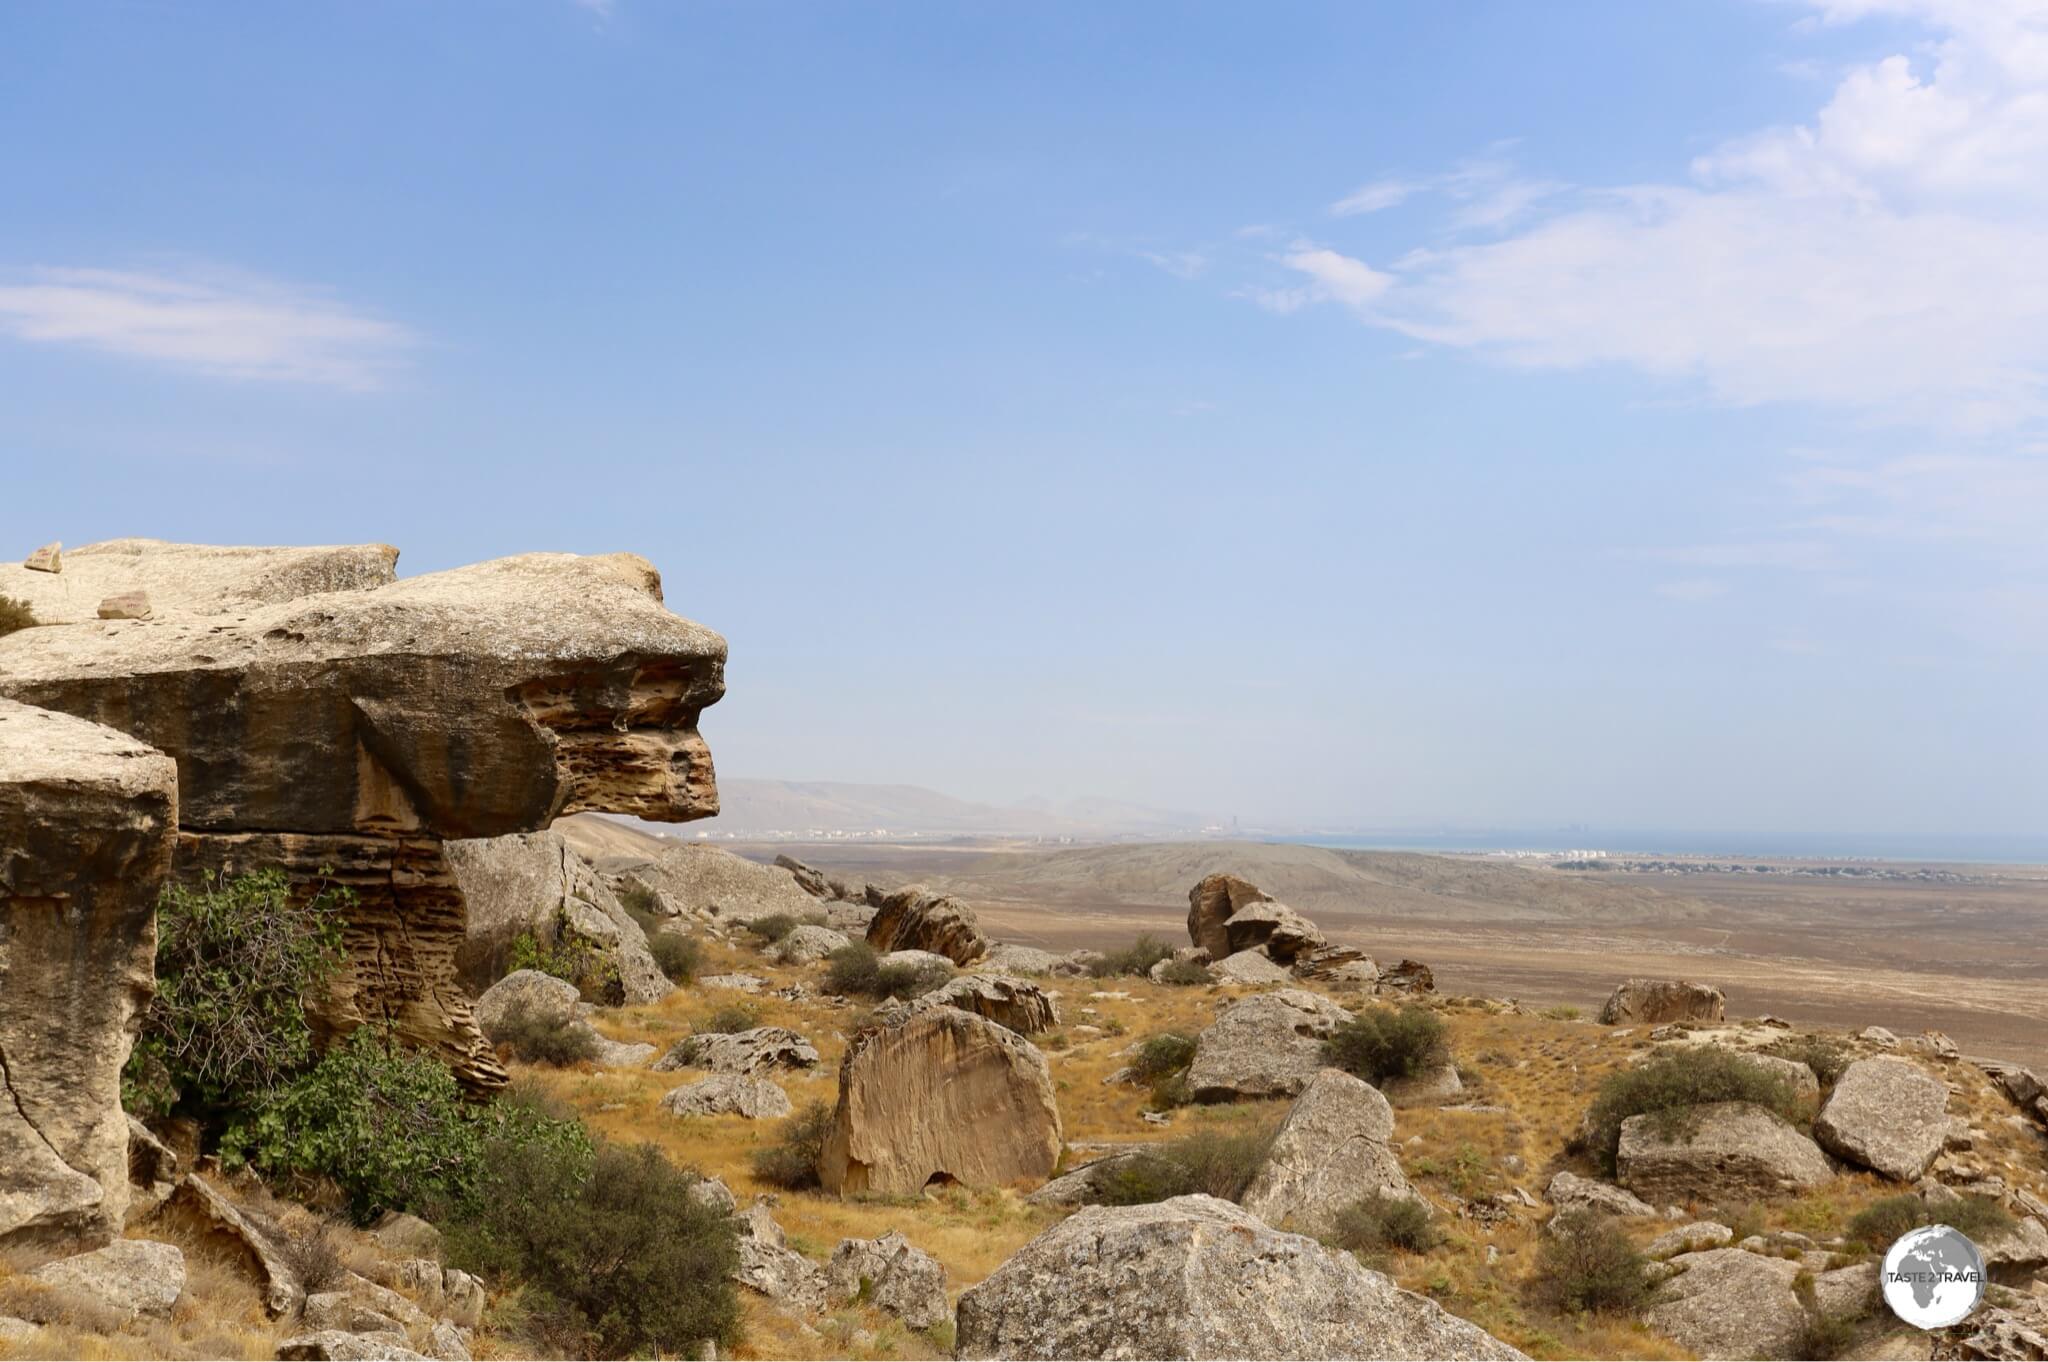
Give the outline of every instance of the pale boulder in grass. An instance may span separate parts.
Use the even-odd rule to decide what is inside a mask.
[[[1344,1207],[1369,1196],[1386,1195],[1420,1202],[1391,1146],[1395,1117],[1385,1097],[1370,1085],[1341,1070],[1326,1068],[1317,1073],[1294,1101],[1240,1203],[1246,1211],[1271,1225],[1313,1235],[1329,1234]]]
[[[48,1263],[27,1274],[34,1282],[63,1291],[77,1293],[126,1318],[168,1315],[186,1287],[186,1271],[183,1254],[173,1245],[145,1240],[122,1239],[98,1250]]]
[[[1941,1153],[1947,1133],[1947,1086],[1907,1060],[1883,1056],[1854,1061],[1843,1072],[1814,1122],[1815,1137],[1823,1147],[1847,1161],[1900,1181],[1911,1181],[1923,1175]]]
[[[1673,1129],[1655,1115],[1634,1116],[1623,1122],[1616,1158],[1619,1183],[1648,1200],[1669,1205],[1689,1201],[1730,1202],[1790,1195],[1826,1184],[1836,1176],[1820,1147],[1766,1109],[1749,1103],[1730,1102],[1694,1107]]]
[[[849,1301],[859,1296],[865,1286],[870,1304],[901,1319],[910,1329],[927,1329],[949,1317],[945,1269],[935,1258],[914,1246],[897,1230],[873,1239],[848,1239],[840,1241],[826,1269],[828,1288],[836,1300]]]
[[[1198,1037],[1196,1055],[1186,1079],[1191,1097],[1203,1102],[1297,1095],[1324,1065],[1323,1044],[1351,1015],[1324,997],[1301,989],[1278,989],[1232,1002]]]
[[[676,1116],[702,1116],[735,1115],[750,1119],[778,1118],[789,1115],[793,1109],[790,1098],[779,1086],[769,1080],[738,1074],[721,1074],[668,1091],[660,1101],[662,1109]]]
[[[1793,1285],[1802,1270],[1798,1263],[1732,1248],[1685,1254],[1669,1260],[1680,1271],[1661,1286],[1643,1317],[1650,1325],[1703,1358],[1788,1358],[1808,1315]]]

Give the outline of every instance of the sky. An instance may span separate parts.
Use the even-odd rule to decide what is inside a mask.
[[[0,8],[0,553],[134,535],[208,543],[392,542],[408,575],[529,550],[638,551],[661,567],[671,607],[727,635],[729,693],[702,725],[726,774],[922,784],[973,799],[1109,797],[1275,824],[1637,827],[2026,836],[2048,815],[2048,0],[1691,0],[1580,2],[971,5],[559,0],[273,5],[30,0]]]

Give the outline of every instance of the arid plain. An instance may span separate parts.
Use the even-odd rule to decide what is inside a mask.
[[[1944,1031],[1969,1053],[2035,1064],[2048,1063],[2048,867],[1869,863],[1856,874],[1820,874],[1821,862],[1754,861],[1769,872],[1571,870],[1498,859],[1237,842],[1040,847],[1031,844],[923,846],[834,843],[733,845],[758,860],[786,851],[832,872],[889,884],[924,882],[971,900],[995,936],[1054,949],[1122,944],[1143,930],[1182,943],[1188,886],[1218,870],[1239,874],[1318,921],[1334,940],[1364,947],[1385,965],[1407,956],[1431,965],[1440,990],[1596,1009],[1617,981],[1631,975],[1693,978],[1725,988],[1731,1015],[1772,1014],[1815,1025]]]

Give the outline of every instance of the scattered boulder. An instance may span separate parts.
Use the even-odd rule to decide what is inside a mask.
[[[1678,1256],[1670,1261],[1681,1270],[1661,1286],[1644,1315],[1645,1322],[1699,1356],[1711,1358],[1788,1358],[1806,1319],[1806,1310],[1792,1284],[1802,1270],[1798,1263],[1728,1247]]]
[[[878,958],[878,966],[916,969],[935,968],[951,972],[955,967],[953,961],[947,956],[924,950],[906,948],[881,954]]]
[[[825,1273],[820,1268],[787,1246],[787,1239],[765,1205],[758,1202],[736,1218],[738,1260],[731,1277],[735,1282],[764,1296],[784,1311],[797,1314],[816,1314],[824,1309],[829,1298]]]
[[[1326,1068],[1316,1073],[1296,1098],[1240,1202],[1245,1210],[1270,1225],[1318,1237],[1333,1230],[1337,1213],[1353,1202],[1376,1193],[1421,1201],[1405,1177],[1390,1143],[1394,1128],[1393,1112],[1386,1098],[1372,1086],[1341,1070]]]
[[[794,1107],[783,1089],[769,1080],[739,1074],[721,1074],[670,1090],[660,1101],[662,1109],[676,1116],[736,1115],[750,1119],[778,1118],[789,1115]]]
[[[1811,1067],[1802,1062],[1762,1053],[1742,1052],[1742,1058],[1748,1063],[1784,1080],[1798,1099],[1818,1103],[1820,1090],[1818,1079]]]
[[[911,886],[885,896],[869,925],[866,939],[879,953],[916,949],[944,956],[951,964],[966,965],[986,953],[989,943],[981,931],[972,907],[954,897],[934,894],[922,886]]]
[[[1859,1038],[1882,1049],[1895,1049],[1899,1042],[1896,1034],[1881,1026],[1872,1025],[1859,1032]]]
[[[475,1328],[480,1324],[488,1296],[482,1281],[466,1271],[450,1268],[443,1272],[441,1312],[444,1319],[460,1328]]]
[[[1229,874],[1214,874],[1205,878],[1190,890],[1187,926],[1192,944],[1207,950],[1213,960],[1221,961],[1235,952],[1225,924],[1234,914],[1252,905],[1271,902],[1269,897],[1247,881]]]
[[[1327,941],[1315,924],[1285,905],[1270,900],[1242,906],[1224,922],[1224,932],[1233,954],[1251,950],[1261,950],[1272,960],[1286,965],[1299,955],[1326,947]]]
[[[106,1244],[120,1234],[130,1198],[130,1127],[121,1105],[121,1072],[154,984],[156,896],[172,862],[178,792],[172,759],[110,728],[0,699],[0,1057],[0,1244],[62,1248]]]
[[[1900,1181],[1912,1181],[1923,1175],[1942,1151],[1948,1128],[1946,1109],[1948,1093],[1945,1085],[1906,1059],[1875,1057],[1853,1061],[1842,1073],[1813,1123],[1814,1135],[1821,1146],[1843,1159]]]
[[[1734,1242],[1734,1231],[1729,1227],[1714,1221],[1700,1221],[1684,1225],[1657,1236],[1644,1249],[1645,1256],[1658,1262],[1683,1254],[1697,1253],[1729,1246]]]
[[[1599,1015],[1599,1022],[1610,1025],[1656,1025],[1678,1022],[1714,1023],[1725,1020],[1725,995],[1718,988],[1689,981],[1630,978],[1617,986],[1605,1003]]]
[[[1135,1169],[1156,1156],[1146,1149],[1136,1148],[1117,1151],[1076,1167],[1046,1183],[1025,1197],[1028,1204],[1068,1207],[1102,1203],[1108,1196],[1118,1174],[1125,1170]]]
[[[775,944],[774,955],[779,962],[785,964],[808,964],[822,960],[849,944],[849,938],[841,932],[828,927],[804,923],[796,927]]]
[[[1568,1171],[1560,1171],[1552,1179],[1547,1189],[1547,1198],[1559,1213],[1582,1209],[1591,1209],[1606,1215],[1622,1218],[1655,1218],[1658,1214],[1656,1209],[1626,1190],[1615,1185],[1582,1177]]]
[[[1249,949],[1226,957],[1209,965],[1210,975],[1219,982],[1244,985],[1285,984],[1293,980],[1288,970],[1275,963],[1261,950]]]
[[[186,1272],[183,1254],[173,1245],[145,1240],[121,1239],[94,1251],[46,1263],[28,1274],[30,1279],[45,1286],[83,1296],[128,1320],[144,1315],[167,1316],[185,1290]]]
[[[700,976],[697,981],[700,987],[754,994],[764,991],[767,981],[757,976],[743,973],[728,973]]]
[[[580,1020],[580,994],[575,985],[537,970],[521,969],[512,972],[491,986],[476,1000],[474,1011],[476,1021],[486,1037],[499,1035],[512,1015],[521,1013],[535,1020],[571,1022]]]
[[[1456,1100],[1463,1093],[1463,1084],[1455,1063],[1444,1061],[1414,1075],[1387,1079],[1382,1085],[1382,1091],[1393,1106],[1403,1108],[1441,1106]]]
[[[989,970],[1012,975],[1042,975],[1052,973],[1062,958],[1048,951],[1015,943],[1003,942],[992,946],[983,962],[983,967]]]
[[[187,1234],[221,1250],[224,1257],[238,1261],[262,1291],[267,1312],[273,1319],[286,1315],[298,1307],[305,1295],[302,1284],[270,1238],[210,1183],[195,1174],[182,1178],[153,1219],[167,1221],[182,1228]]]
[[[1817,1145],[1763,1107],[1728,1101],[1690,1109],[1676,1129],[1669,1129],[1664,1118],[1654,1114],[1631,1117],[1622,1124],[1616,1159],[1619,1183],[1644,1198],[1664,1205],[1690,1201],[1729,1202],[1774,1197],[1822,1185],[1834,1179],[1834,1171]]]
[[[692,841],[666,846],[650,859],[607,859],[599,867],[614,874],[630,874],[636,881],[658,891],[680,914],[729,926],[744,925],[768,916],[785,915],[800,919],[819,910],[819,901],[803,890],[786,868],[762,865],[715,846]]]
[[[1814,1306],[1821,1314],[1842,1317],[1857,1317],[1868,1313],[1881,1302],[1881,1287],[1878,1262],[1865,1262],[1815,1274],[1813,1281]]]
[[[1298,989],[1280,989],[1232,1002],[1198,1037],[1196,1055],[1186,1079],[1193,1100],[1205,1102],[1297,1095],[1323,1067],[1322,1044],[1351,1014],[1319,995]]]
[[[788,871],[800,889],[814,898],[821,900],[835,899],[844,896],[834,892],[827,876],[821,871],[787,854],[778,854],[772,863],[776,866]]]
[[[2029,1272],[2048,1265],[2048,1231],[2037,1218],[2029,1216],[2015,1217],[2011,1227],[1998,1234],[1982,1236],[1976,1241],[1988,1269],[2005,1269],[2009,1273]]]
[[[24,561],[23,566],[25,570],[52,574],[62,574],[62,542],[53,542],[35,549]]]
[[[1394,966],[1381,972],[1378,977],[1377,987],[1384,992],[1417,994],[1434,992],[1433,971],[1424,963],[1411,959],[1403,959]]]
[[[107,597],[100,601],[96,610],[97,618],[104,620],[146,620],[152,618],[152,605],[146,592],[134,591]]]
[[[851,938],[856,937],[864,938],[878,909],[861,901],[848,900],[842,901],[836,900],[825,904],[826,926]]]
[[[1035,1238],[958,1302],[955,1356],[968,1359],[1155,1358],[1365,1358],[1512,1359],[1522,1355],[1478,1328],[1359,1264],[1351,1255],[1298,1235],[1276,1232],[1236,1205],[1205,1196],[1185,1196],[1150,1205],[1085,1208]]]
[[[1380,971],[1375,961],[1360,950],[1338,946],[1326,946],[1318,950],[1307,951],[1297,955],[1292,962],[1292,969],[1297,978],[1318,982],[1334,987],[1372,987],[1378,982]]]
[[[370,1226],[368,1233],[372,1239],[389,1252],[404,1257],[440,1259],[442,1252],[442,1236],[440,1230],[428,1221],[406,1212],[387,1211]]]
[[[845,1239],[838,1244],[826,1269],[827,1287],[835,1300],[850,1301],[864,1293],[872,1306],[899,1317],[910,1329],[927,1329],[949,1318],[945,1269],[934,1257],[911,1245],[901,1233],[893,1230],[873,1240]]]
[[[781,1027],[766,1026],[733,1033],[714,1032],[693,1034],[679,1039],[651,1069],[661,1073],[688,1067],[702,1068],[729,1075],[757,1075],[778,1069],[791,1070],[813,1068],[820,1062],[816,1048],[798,1033]]]
[[[335,1329],[325,1329],[294,1336],[278,1344],[276,1356],[284,1362],[424,1362],[425,1355],[405,1346],[404,1335],[366,1335]]]
[[[690,1184],[686,1194],[693,1200],[728,1215],[735,1214],[737,1205],[736,1198],[722,1179],[715,1177],[699,1177]]]
[[[985,1017],[1022,1035],[1033,1035],[1053,1029],[1061,1023],[1057,1004],[1039,985],[1017,977],[979,972],[963,975],[915,1000],[912,1006],[919,1010],[937,1006],[952,1007]]]
[[[833,1193],[917,1194],[935,1180],[989,1187],[1044,1180],[1055,1168],[1061,1145],[1061,1123],[1047,1064],[1038,1050],[1015,1032],[985,1018],[946,1006],[918,1013],[899,1026],[870,1028],[853,1037],[841,1066],[839,1092],[819,1171],[824,1188]]]

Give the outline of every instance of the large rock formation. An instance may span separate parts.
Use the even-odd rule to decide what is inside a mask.
[[[1221,960],[1235,953],[1226,925],[1233,915],[1251,905],[1271,902],[1269,897],[1249,882],[1233,875],[1212,874],[1190,889],[1187,927],[1192,944],[1207,949],[1212,960]]]
[[[839,1092],[818,1173],[828,1192],[912,1195],[935,1181],[981,1186],[1043,1181],[1055,1167],[1062,1142],[1061,1123],[1044,1055],[1014,1031],[979,1016],[947,1007],[918,1013],[900,1025],[870,1028],[853,1037],[841,1066]]]
[[[1386,1098],[1369,1084],[1339,1069],[1323,1069],[1314,1076],[1293,1104],[1239,1204],[1268,1224],[1318,1236],[1332,1232],[1338,1214],[1352,1202],[1377,1194],[1421,1201],[1406,1179],[1390,1143],[1394,1128],[1393,1112]]]
[[[1256,949],[1263,950],[1269,958],[1279,963],[1291,963],[1297,956],[1321,950],[1327,945],[1326,938],[1314,923],[1284,904],[1268,901],[1244,906],[1231,915],[1222,925],[1233,954]]]
[[[89,1246],[108,1243],[119,1234],[128,1202],[128,1124],[120,1103],[120,1074],[130,1052],[137,1018],[153,993],[156,895],[170,867],[177,816],[175,769],[170,759],[109,728],[0,700],[0,1088],[0,1245]]]
[[[443,840],[536,831],[561,814],[592,809],[673,822],[716,813],[715,781],[696,718],[722,694],[725,645],[719,636],[664,609],[657,572],[634,555],[533,554],[375,586],[327,563],[294,576],[288,551],[242,551],[236,587],[177,588],[223,551],[145,544],[132,551],[157,610],[149,621],[87,621],[19,631],[0,639],[0,695],[110,725],[168,753],[179,765],[179,874],[280,867],[307,886],[325,869],[357,897],[347,928],[353,967],[318,1007],[328,1030],[342,1032],[374,1016],[412,1044],[437,1051],[475,1087],[504,1081],[452,971],[464,933],[464,900],[443,851]],[[331,590],[334,570],[364,589]]]
[[[376,589],[395,582],[398,550],[386,545],[311,547],[225,547],[177,544],[151,539],[123,539],[65,550],[51,568],[0,563],[0,594],[25,600],[44,625],[95,620],[100,602],[110,597],[140,593],[148,596],[154,615],[219,616],[322,594]]]
[[[1807,1317],[1793,1283],[1802,1271],[1799,1263],[1730,1247],[1681,1255],[1670,1260],[1679,1273],[1661,1287],[1644,1315],[1647,1322],[1702,1358],[1780,1358],[1799,1355],[1792,1350]]]
[[[1631,978],[1618,985],[1603,1006],[1598,1020],[1604,1024],[1662,1024],[1682,1021],[1710,1023],[1725,1019],[1725,999],[1721,989],[1684,980],[1660,980]]]
[[[949,1007],[983,1016],[1023,1035],[1032,1035],[1053,1029],[1061,1023],[1056,1002],[1043,988],[1025,979],[993,973],[979,972],[960,976],[906,1004],[893,1005],[905,1016],[937,1007]]]
[[[1829,1182],[1836,1174],[1816,1144],[1764,1108],[1747,1103],[1729,1102],[1695,1107],[1674,1125],[1657,1115],[1632,1116],[1622,1124],[1616,1159],[1619,1182],[1631,1191],[1659,1205],[1696,1201],[1731,1203],[1796,1193]]]
[[[1322,1042],[1351,1016],[1344,1009],[1316,994],[1297,989],[1283,989],[1246,998],[1224,1009],[1198,1036],[1196,1054],[1186,1078],[1190,1095],[1196,1101],[1207,1102],[1298,1095],[1323,1066]]]
[[[1351,1255],[1304,1237],[1272,1230],[1240,1207],[1206,1196],[1185,1196],[1150,1205],[1086,1208],[1036,1237],[988,1278],[962,1295],[957,1308],[956,1357],[969,1358],[1056,1359],[1071,1358],[1511,1359],[1523,1356],[1487,1333],[1359,1264]]]
[[[971,963],[986,953],[990,944],[981,931],[972,907],[954,897],[934,894],[921,886],[912,886],[884,896],[867,929],[866,939],[877,951],[884,953],[910,949],[940,954],[958,966]]]
[[[844,1239],[838,1244],[826,1269],[828,1288],[835,1300],[851,1301],[864,1296],[874,1307],[900,1317],[910,1329],[928,1329],[947,1318],[946,1272],[942,1264],[930,1255],[910,1244],[902,1233],[893,1230],[872,1240]]]
[[[1942,1151],[1948,1129],[1946,1085],[1907,1060],[1882,1056],[1857,1060],[1845,1068],[1813,1123],[1815,1138],[1823,1148],[1848,1161],[1904,1182],[1922,1177]]]
[[[714,846],[686,842],[663,849],[651,858],[606,858],[598,863],[602,871],[628,879],[660,895],[679,914],[722,925],[743,925],[764,917],[783,915],[799,918],[820,911],[820,902],[803,891],[787,869],[761,865]]]

